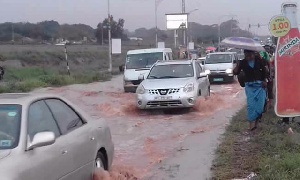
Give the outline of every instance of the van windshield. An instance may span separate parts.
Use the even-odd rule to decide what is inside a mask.
[[[205,63],[208,64],[226,63],[231,63],[232,61],[232,55],[230,54],[210,54],[206,56],[206,58]]]
[[[153,53],[149,53],[133,54],[127,55],[126,65],[126,69],[134,69],[149,68],[155,63],[159,60],[163,60],[163,52],[157,52]]]

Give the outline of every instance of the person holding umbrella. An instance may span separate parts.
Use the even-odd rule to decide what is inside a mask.
[[[247,98],[247,106],[249,126],[249,130],[254,131],[257,127],[258,123],[262,116],[267,98],[266,95],[267,92],[265,88],[266,88],[268,80],[268,75],[267,70],[263,62],[257,54],[261,51],[265,51],[264,47],[258,42],[253,39],[244,37],[229,37],[224,39],[221,43],[222,46],[241,49],[244,49],[245,58],[237,63],[237,65],[233,71],[234,74],[238,76],[239,82],[243,88],[244,85]],[[241,73],[242,76],[239,75]]]
[[[268,77],[267,70],[262,60],[260,60],[256,55],[256,51],[244,49],[245,59],[238,61],[237,65],[233,71],[234,75],[239,75],[243,70],[244,75],[245,89],[247,100],[247,115],[249,123],[249,130],[252,131],[256,129],[258,125],[258,122],[261,118],[264,111],[265,102],[267,97],[265,88],[267,87]]]

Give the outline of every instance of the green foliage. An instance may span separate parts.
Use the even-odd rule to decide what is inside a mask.
[[[6,42],[12,40],[12,28],[14,31],[15,37],[14,41],[22,41],[22,42],[26,41],[43,40],[50,41],[54,40],[58,38],[64,38],[70,40],[74,40],[78,41],[83,39],[83,37],[87,37],[89,39],[95,39],[95,30],[91,27],[87,25],[81,24],[75,24],[71,25],[65,24],[61,25],[55,21],[44,21],[36,24],[32,23],[22,23],[24,22],[16,23],[4,23],[0,24],[0,41],[4,41]],[[31,40],[25,39],[23,37],[31,38]]]
[[[119,38],[123,39],[127,38],[125,34],[124,33],[124,25],[125,21],[124,19],[120,19],[117,21],[116,22],[113,18],[113,16],[111,16],[111,24],[110,22],[111,30],[111,34],[112,38]],[[106,18],[103,22],[98,24],[97,27],[95,34],[95,35],[97,38],[98,42],[101,42],[103,36],[103,40],[107,40],[108,38],[108,29],[109,25],[108,18]]]
[[[298,123],[293,123],[285,126],[277,124],[277,117],[271,109],[268,113],[264,114],[263,118],[255,134],[249,135],[245,135],[245,131],[247,127],[246,108],[244,108],[232,119],[231,123],[227,128],[222,142],[216,152],[216,158],[213,165],[213,179],[224,179],[245,178],[252,172],[258,173],[259,179],[266,180],[281,180],[300,179],[300,133],[299,135],[300,127]],[[290,135],[287,133],[290,126],[293,130],[294,134]]]
[[[99,73],[93,72],[72,74],[72,76],[59,74],[58,72],[46,69],[35,67],[31,67],[27,68],[16,69],[8,68],[4,78],[6,81],[0,84],[0,93],[21,92],[27,92],[32,90],[36,88],[42,87],[55,86],[53,87],[68,85],[78,83],[89,83],[97,81],[105,81],[110,79],[112,75],[108,75],[105,73]]]

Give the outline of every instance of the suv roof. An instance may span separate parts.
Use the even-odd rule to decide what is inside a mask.
[[[161,65],[176,64],[189,64],[193,63],[193,60],[169,60],[165,61],[159,61],[154,65]]]
[[[171,54],[172,50],[171,48],[151,48],[149,49],[140,49],[130,50],[126,53],[129,55],[134,54],[149,53],[164,52],[170,52]]]
[[[208,55],[215,54],[238,54],[235,52],[217,52],[213,53],[209,53]]]

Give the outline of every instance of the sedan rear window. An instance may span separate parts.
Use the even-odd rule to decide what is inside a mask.
[[[18,146],[19,140],[20,131],[21,117],[21,105],[0,105],[0,150],[7,149],[12,149]]]

